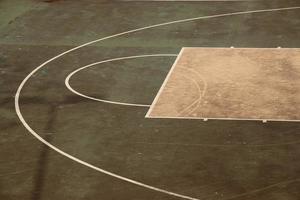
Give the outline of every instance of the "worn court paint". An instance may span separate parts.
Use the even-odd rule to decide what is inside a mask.
[[[183,48],[181,57],[172,71],[160,93],[156,99],[158,99],[152,106],[152,111],[148,117],[163,118],[198,119],[226,119],[230,120],[234,119],[243,120],[280,121],[300,121],[300,116],[297,111],[300,109],[299,83],[300,71],[300,50],[288,48]],[[199,75],[198,80],[206,82],[203,91],[208,90],[207,94],[201,94],[202,99],[197,99],[193,102],[188,102],[187,97],[199,92],[192,90],[185,94],[187,87],[181,77],[182,74],[189,76]],[[198,105],[190,109],[196,102]],[[186,114],[184,110],[190,110]],[[185,73],[191,70],[191,73]]]

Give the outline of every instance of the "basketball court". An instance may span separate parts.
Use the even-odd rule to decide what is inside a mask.
[[[82,1],[60,0],[53,1],[31,0],[0,0],[0,128],[0,200],[96,200],[181,200],[300,200],[300,116],[299,112],[300,50],[300,4],[297,0],[215,1],[176,1],[86,0]]]

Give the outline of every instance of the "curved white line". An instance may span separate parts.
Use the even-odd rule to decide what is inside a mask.
[[[101,61],[90,64],[77,69],[69,74],[66,78],[65,80],[65,84],[68,89],[75,94],[76,94],[82,97],[96,101],[113,104],[118,105],[128,106],[145,107],[150,107],[150,105],[143,104],[127,103],[115,101],[106,100],[93,97],[85,95],[77,91],[73,88],[71,87],[69,82],[72,76],[82,70],[99,64],[105,63],[122,60],[132,59],[150,57],[174,57],[179,56],[176,54],[152,54],[148,55],[143,55],[131,56],[115,58]]]
[[[202,97],[202,93],[203,93],[200,86],[196,80],[192,78],[185,75],[179,75],[190,81],[195,85],[198,91],[198,93],[199,97],[186,107],[181,111],[179,111],[179,116],[183,115],[181,114],[183,113],[188,109],[194,105],[198,100],[199,99],[203,98]]]
[[[205,78],[200,74],[196,71],[192,69],[188,68],[184,68],[184,70],[186,70],[194,72],[195,75],[201,80],[203,84],[203,89],[201,93],[201,88],[199,94],[199,98],[198,98],[188,106],[179,113],[181,115],[185,114],[183,113],[187,111],[188,111],[187,116],[188,115],[191,114],[194,110],[198,108],[207,90],[207,82]],[[191,110],[189,111],[187,110],[191,108],[193,109]],[[192,107],[196,104],[197,105],[193,108]],[[201,87],[198,84],[197,82],[198,87]]]
[[[187,68],[187,70],[189,70],[195,73],[197,77],[198,76],[201,79],[204,85],[204,89],[203,90],[200,98],[194,102],[196,105],[195,107],[190,110],[187,114],[188,115],[189,115],[195,111],[199,106],[203,98],[207,91],[208,86],[207,83],[206,79],[199,73],[195,70],[191,68]]]
[[[102,38],[92,41],[71,49],[60,54],[54,57],[43,63],[28,74],[18,87],[15,97],[15,107],[16,113],[24,126],[29,132],[41,142],[48,146],[50,148],[64,156],[81,164],[95,170],[111,176],[128,182],[143,187],[156,191],[185,199],[192,200],[199,200],[199,199],[171,192],[145,184],[124,177],[110,172],[97,167],[79,159],[59,149],[53,145],[48,142],[36,133],[28,124],[25,120],[20,110],[19,100],[21,91],[25,84],[30,78],[34,74],[40,69],[49,63],[69,53],[81,48],[97,42],[127,34],[139,31],[172,24],[185,22],[197,20],[201,19],[205,19],[237,15],[246,14],[265,12],[300,9],[300,5],[299,7],[293,7],[270,9],[258,10],[250,11],[246,11],[231,13],[199,17],[186,19],[169,22],[158,24],[136,29],[116,34]]]

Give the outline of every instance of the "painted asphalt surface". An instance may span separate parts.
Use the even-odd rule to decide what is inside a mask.
[[[79,67],[101,60],[118,57],[143,54],[171,53],[177,54],[182,46],[206,46],[299,47],[295,38],[298,34],[299,12],[288,11],[277,13],[269,13],[217,20],[192,22],[171,27],[136,33],[79,50],[51,63],[37,74],[25,85],[20,100],[21,110],[27,122],[46,140],[68,153],[102,168],[156,187],[202,199],[297,199],[300,195],[298,191],[299,183],[299,124],[289,123],[226,122],[214,121],[208,122],[173,120],[151,120],[143,118],[148,108],[126,107],[95,102],[74,95],[65,87],[64,82],[67,75]],[[177,20],[201,15],[270,8],[266,3],[235,3],[236,6],[219,4],[219,9],[211,9],[211,4],[199,5],[195,3],[170,6],[166,3],[147,4],[141,3],[96,3],[90,0],[89,3],[77,3],[63,2],[37,6],[11,23],[1,30],[1,81],[6,87],[1,88],[1,115],[3,115],[1,140],[0,191],[1,199],[146,199],[177,199],[179,198],[138,187],[99,173],[63,157],[41,144],[23,128],[14,113],[13,96],[19,84],[29,72],[41,63],[56,55],[73,47],[97,38],[144,26],[174,20],[174,13]],[[121,102],[151,103],[175,58],[148,58],[129,61],[120,61],[89,69],[75,76],[71,85],[90,95]],[[145,8],[147,12],[132,12]],[[81,13],[80,18],[76,18],[76,11]],[[112,26],[113,22],[118,22],[120,26]],[[158,4],[161,16],[157,17]],[[112,23],[104,23],[109,17]],[[278,2],[278,7],[283,6]]]

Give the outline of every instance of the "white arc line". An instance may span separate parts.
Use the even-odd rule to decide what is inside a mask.
[[[198,76],[198,79],[200,79],[203,85],[203,89],[202,92],[198,93],[200,94],[199,98],[198,98],[188,106],[179,113],[180,115],[184,114],[184,112],[188,111],[188,115],[190,114],[199,107],[199,105],[201,102],[207,90],[207,82],[206,80],[201,74],[194,70],[190,68],[186,68],[184,69],[192,72],[197,76]],[[189,109],[195,105],[196,103],[196,106],[189,111]]]
[[[65,80],[65,84],[68,89],[75,94],[76,94],[82,97],[96,101],[113,104],[118,105],[128,106],[143,107],[150,107],[150,105],[142,104],[129,103],[114,101],[106,100],[93,97],[85,95],[77,91],[73,88],[71,86],[69,82],[70,82],[71,77],[80,71],[87,68],[100,64],[116,61],[123,60],[140,58],[153,57],[175,57],[179,55],[175,54],[151,54],[149,55],[143,55],[131,56],[115,58],[101,61],[97,62],[81,67],[69,74]]]
[[[48,142],[36,133],[28,124],[24,118],[20,110],[19,100],[22,89],[31,76],[37,72],[40,69],[49,63],[69,53],[81,48],[97,42],[127,34],[139,31],[153,28],[167,25],[185,22],[203,19],[208,19],[213,18],[230,16],[246,14],[268,12],[300,9],[300,5],[299,7],[291,7],[270,9],[247,11],[245,11],[230,13],[214,15],[197,17],[169,22],[148,26],[116,34],[95,40],[76,47],[62,53],[54,57],[43,63],[27,75],[21,83],[18,88],[15,97],[15,109],[18,116],[21,122],[28,131],[41,142],[48,146],[50,148],[64,156],[68,158],[85,166],[108,175],[128,182],[139,186],[163,193],[173,196],[185,199],[192,200],[200,200],[200,199],[187,196],[172,192],[162,189],[158,188],[136,181],[127,178],[113,173],[100,168],[90,164],[71,155],[59,149],[53,145]]]

